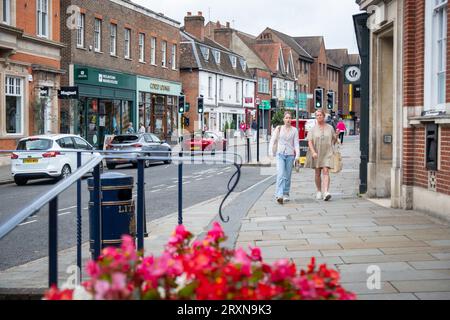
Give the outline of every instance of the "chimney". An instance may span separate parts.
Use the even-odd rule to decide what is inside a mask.
[[[230,22],[226,22],[226,28],[228,28],[229,30],[230,26]]]
[[[231,49],[232,41],[232,30],[229,28],[220,28],[214,30],[214,40],[223,46],[229,49]]]
[[[205,28],[204,24],[206,19],[202,16],[202,12],[199,11],[197,16],[192,16],[192,12],[188,12],[187,15],[184,19],[184,27],[186,32],[192,35],[201,41],[204,41],[205,35]]]
[[[221,25],[219,19],[216,23],[216,27],[219,28],[221,28]]]

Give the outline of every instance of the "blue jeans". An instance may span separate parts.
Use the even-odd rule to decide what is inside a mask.
[[[279,153],[277,156],[277,174],[276,193],[276,197],[280,198],[285,195],[289,195],[291,186],[291,178],[295,156],[284,155]]]

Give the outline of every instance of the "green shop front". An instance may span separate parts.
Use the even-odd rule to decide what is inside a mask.
[[[163,140],[173,141],[172,137],[177,131],[179,122],[178,113],[178,99],[182,89],[181,83],[146,77],[137,76],[137,94],[139,121],[145,128],[147,132],[153,133]]]
[[[103,148],[104,140],[105,136],[110,135],[125,134],[131,122],[135,131],[137,129],[136,116],[136,76],[117,72],[77,65],[74,65],[74,82],[79,90],[79,100],[74,108],[74,121],[73,132],[82,136],[97,148]]]

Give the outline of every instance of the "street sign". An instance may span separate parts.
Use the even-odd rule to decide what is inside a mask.
[[[360,65],[345,65],[344,68],[344,84],[359,84],[361,79],[362,74]]]
[[[307,109],[307,105],[308,95],[305,93],[299,93],[299,109],[301,110],[305,110]]]
[[[61,87],[60,91],[59,89],[58,92],[58,98],[61,99],[78,99],[79,95],[78,87],[76,86],[72,87]]]

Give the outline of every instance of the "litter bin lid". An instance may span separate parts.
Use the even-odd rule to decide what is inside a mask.
[[[108,186],[133,185],[134,181],[133,177],[122,173],[116,172],[108,172],[106,173],[105,173],[100,176],[101,184],[103,186]],[[88,181],[88,185],[89,187],[93,187],[94,183],[94,179],[89,177]]]

